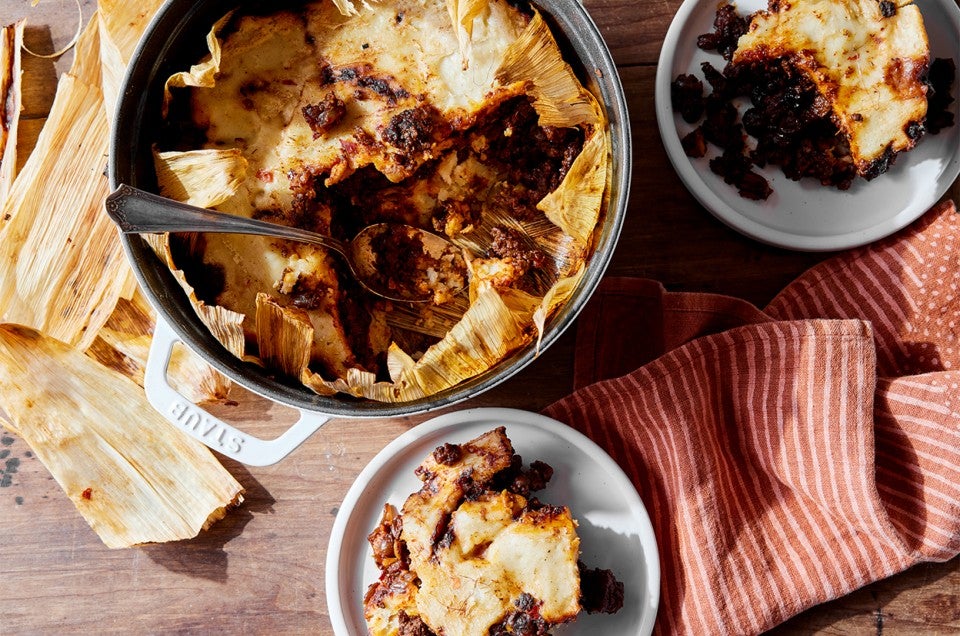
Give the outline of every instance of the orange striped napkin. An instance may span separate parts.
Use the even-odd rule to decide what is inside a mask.
[[[742,300],[706,294],[669,293],[652,280],[607,279],[579,320],[576,392],[545,410],[548,415],[575,426],[605,448],[631,477],[651,515],[658,541],[663,575],[657,633],[759,633],[806,609],[921,562],[948,560],[960,550],[960,218],[951,202],[931,210],[913,226],[884,241],[834,257],[802,275],[761,311]]]

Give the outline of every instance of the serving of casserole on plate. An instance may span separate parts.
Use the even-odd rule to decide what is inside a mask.
[[[552,467],[553,473],[545,487],[534,495],[547,506],[564,506],[577,521],[576,534],[579,539],[579,559],[591,569],[609,570],[624,587],[623,607],[616,613],[579,614],[574,622],[550,630],[555,635],[596,634],[650,634],[659,602],[659,561],[656,542],[648,515],[636,491],[623,472],[605,452],[579,432],[547,417],[515,409],[479,408],[448,414],[418,425],[389,444],[362,471],[347,494],[337,516],[327,553],[326,574],[327,601],[335,633],[342,635],[364,634],[369,630],[363,601],[382,574],[367,536],[382,525],[385,502],[401,510],[411,493],[419,491],[423,485],[415,471],[437,448],[449,444],[460,445],[485,435],[502,426],[514,449],[527,463],[538,459]],[[504,532],[503,541],[517,532]]]
[[[960,32],[960,10],[952,0],[917,3],[855,0],[768,4],[757,0],[737,3],[731,13],[753,20],[753,25],[740,34],[728,34],[727,55],[742,66],[769,58],[791,59],[789,72],[804,79],[823,103],[821,129],[838,124],[846,155],[839,161],[812,153],[785,169],[773,164],[743,166],[749,175],[747,187],[731,170],[731,153],[710,143],[699,152],[691,151],[691,134],[698,126],[695,115],[676,109],[676,88],[671,101],[671,85],[682,75],[702,78],[705,93],[724,79],[706,76],[705,62],[720,74],[726,63],[714,44],[709,51],[697,46],[713,36],[718,6],[689,0],[682,5],[670,27],[661,52],[656,81],[656,108],[661,137],[673,166],[692,195],[718,219],[749,237],[778,246],[809,251],[837,250],[862,245],[888,235],[910,223],[937,201],[960,173],[960,128],[954,125],[935,132],[933,122],[925,122],[928,100],[935,96],[926,89],[926,67],[940,57],[955,63]],[[751,136],[764,134],[750,116],[764,110],[751,102],[766,98],[756,91],[733,101],[733,118],[721,128],[732,132],[742,119],[747,132],[746,151],[776,160],[778,155]],[[803,106],[804,95],[797,91],[795,112],[802,118],[817,111],[819,105]],[[773,98],[775,79],[768,77],[762,87]],[[813,133],[801,128],[798,143],[808,143]],[[789,131],[797,122],[780,122]],[[955,116],[956,102],[946,106]],[[949,90],[956,97],[956,81]]]

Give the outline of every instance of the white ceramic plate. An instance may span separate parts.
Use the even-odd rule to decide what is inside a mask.
[[[558,636],[590,635],[631,636],[651,634],[659,601],[659,561],[654,533],[646,511],[634,487],[616,463],[596,444],[567,425],[534,413],[512,409],[478,408],[441,416],[417,426],[393,441],[370,462],[349,489],[334,524],[326,562],[326,597],[335,633],[342,636],[367,634],[362,605],[364,593],[378,575],[366,537],[378,523],[385,501],[400,507],[408,495],[422,486],[412,471],[436,447],[446,442],[464,443],[502,424],[525,465],[539,458],[555,468],[549,486],[537,495],[543,502],[568,505],[579,524],[578,533],[581,539],[581,557],[588,567],[610,568],[625,585],[625,607],[616,615],[581,615],[575,623],[552,630]]]
[[[726,63],[718,53],[702,51],[696,45],[697,36],[712,31],[717,2],[702,0],[686,0],[677,13],[666,35],[658,65],[655,90],[657,119],[662,139],[671,162],[689,191],[716,217],[734,229],[761,242],[803,251],[824,251],[844,249],[869,243],[895,232],[919,217],[941,197],[960,173],[960,123],[935,135],[925,135],[914,149],[898,156],[894,165],[888,172],[869,182],[858,179],[850,190],[842,191],[825,187],[810,179],[795,182],[788,179],[775,166],[760,170],[775,191],[766,201],[757,202],[741,198],[735,189],[709,170],[708,160],[717,153],[714,147],[701,160],[686,157],[680,143],[680,138],[694,128],[673,111],[670,101],[670,84],[680,73],[692,73],[703,79],[700,62],[709,61],[720,71]],[[928,34],[932,57],[951,57],[957,62],[960,37],[960,10],[953,0],[917,0]],[[766,7],[766,0],[742,0],[736,5],[743,15]],[[957,101],[950,108],[957,113]],[[958,89],[956,81],[952,90],[956,93]]]

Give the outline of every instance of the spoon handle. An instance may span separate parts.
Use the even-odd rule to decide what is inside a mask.
[[[124,184],[106,198],[107,213],[124,234],[176,232],[195,232],[249,234],[289,239],[318,245],[332,249],[348,257],[346,245],[337,239],[302,229],[200,208],[150,193]]]

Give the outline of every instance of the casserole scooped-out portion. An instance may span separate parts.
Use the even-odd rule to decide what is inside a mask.
[[[486,371],[513,352],[538,341],[549,319],[574,291],[593,252],[609,183],[609,131],[602,109],[565,60],[546,22],[533,6],[504,1],[404,0],[359,5],[321,0],[266,10],[243,8],[221,18],[207,37],[209,56],[168,80],[163,107],[166,124],[154,156],[162,194],[189,203],[350,239],[366,225],[383,222],[405,223],[443,234],[462,250],[468,263],[468,288],[460,296],[437,294],[431,304],[389,302],[361,290],[339,257],[321,248],[278,239],[216,234],[167,237],[152,243],[186,289],[201,319],[229,350],[323,394],[343,393],[391,403],[429,396]],[[404,270],[408,249],[398,245],[377,263],[393,276]]]

